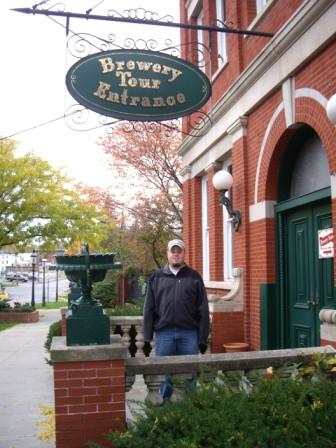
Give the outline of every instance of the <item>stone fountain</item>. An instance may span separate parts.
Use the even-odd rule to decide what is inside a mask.
[[[96,300],[92,298],[92,287],[93,283],[104,280],[106,273],[108,269],[121,269],[121,264],[114,261],[115,253],[99,254],[90,254],[88,244],[83,245],[81,254],[77,255],[57,255],[55,268],[59,270],[63,270],[68,280],[77,283],[81,290],[81,296],[76,300],[71,301],[69,305],[69,311],[66,320],[66,342],[67,346],[82,345],[101,345],[110,343],[110,323],[109,318],[104,312],[101,304]]]

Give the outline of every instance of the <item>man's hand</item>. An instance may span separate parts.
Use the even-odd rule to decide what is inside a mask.
[[[204,354],[206,352],[207,348],[207,344],[203,343],[200,343],[199,346],[199,350],[201,354]]]

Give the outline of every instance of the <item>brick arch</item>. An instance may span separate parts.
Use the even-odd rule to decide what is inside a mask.
[[[278,184],[277,185],[281,161],[286,150],[289,141],[296,131],[296,126],[292,125],[290,128],[286,128],[284,112],[283,110],[278,115],[269,131],[263,151],[259,172],[257,179],[255,203],[266,200],[276,200]],[[295,120],[297,124],[307,124],[316,132],[320,139],[326,152],[330,173],[336,172],[336,153],[335,149],[336,135],[336,129],[327,117],[325,109],[321,103],[314,98],[301,96],[295,99]]]
[[[319,137],[325,150],[329,165],[330,174],[336,171],[336,153],[335,149],[336,135],[336,129],[327,117],[325,109],[320,103],[309,97],[301,97],[296,99],[295,105],[296,109],[295,117],[297,122],[304,123],[312,127]]]

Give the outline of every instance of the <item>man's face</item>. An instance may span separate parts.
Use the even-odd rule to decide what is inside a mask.
[[[177,246],[173,246],[171,250],[167,252],[167,257],[169,265],[170,265],[177,268],[184,264],[184,261],[185,251],[181,249],[181,248]]]

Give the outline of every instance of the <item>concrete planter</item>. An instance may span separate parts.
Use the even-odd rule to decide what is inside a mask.
[[[39,311],[36,310],[32,312],[0,312],[0,323],[22,322],[23,323],[34,323],[39,321]]]

